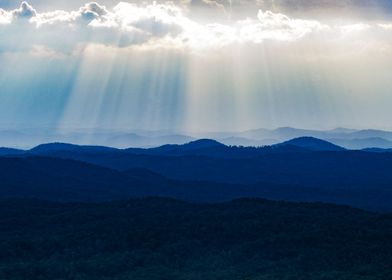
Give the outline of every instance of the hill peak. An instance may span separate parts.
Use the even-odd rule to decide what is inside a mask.
[[[194,149],[213,147],[221,146],[225,146],[225,145],[215,140],[211,139],[199,139],[185,144],[182,146],[189,148],[196,148]]]
[[[277,145],[280,146],[290,145],[299,147],[314,151],[341,151],[345,150],[345,149],[341,147],[324,140],[313,137],[306,136],[304,137],[300,137],[289,140],[279,144]]]
[[[41,144],[31,149],[30,151],[35,152],[48,151],[52,150],[65,149],[72,149],[78,147],[77,145],[65,143],[55,142],[51,143],[49,143]]]
[[[72,144],[56,142],[52,143],[42,144],[31,149],[30,152],[35,153],[48,153],[62,151],[70,151],[83,150],[96,151],[100,151],[117,150],[116,148],[112,148],[103,146],[88,146]]]

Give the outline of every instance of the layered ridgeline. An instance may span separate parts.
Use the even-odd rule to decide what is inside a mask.
[[[316,130],[300,129],[289,127],[283,127],[275,129],[257,129],[238,132],[216,132],[195,134],[183,132],[163,131],[151,131],[137,130],[130,132],[125,132],[109,130],[99,130],[94,132],[88,131],[78,131],[74,132],[70,131],[66,131],[59,133],[36,129],[25,129],[24,131],[0,130],[0,142],[2,146],[13,147],[31,147],[42,143],[55,142],[86,144],[93,143],[97,145],[120,147],[157,147],[168,143],[175,144],[184,144],[200,138],[204,138],[215,139],[222,143],[227,145],[248,146],[260,146],[277,144],[294,138],[303,137],[312,137],[324,140],[347,149],[363,149],[367,148],[392,149],[392,132],[388,131],[372,129],[361,130],[342,128],[338,128],[330,130]]]
[[[187,279],[191,280],[204,279],[261,279],[364,280],[388,280],[392,272],[392,217],[334,205],[278,202],[253,199],[243,199],[221,204],[192,204],[164,198],[151,198],[130,201],[92,204],[80,203],[65,204],[24,200],[0,200],[0,279],[100,279]]]
[[[195,141],[182,145],[168,145],[147,149],[136,148],[120,149],[98,146],[82,146],[58,143],[41,145],[26,151],[2,148],[0,162],[1,197],[29,197],[65,201],[99,201],[156,195],[196,201],[223,201],[241,197],[260,197],[283,200],[304,201],[320,201],[350,205],[375,210],[392,210],[392,174],[390,170],[392,163],[392,154],[378,150],[374,152],[348,150],[326,141],[310,137],[301,137],[275,145],[262,147],[248,147],[228,146],[216,141],[207,139]]]
[[[392,212],[392,154],[378,149],[374,151],[352,151],[320,139],[302,136],[276,145],[257,148],[227,146],[217,141],[205,139],[181,145],[166,145],[149,149],[132,148],[121,149],[99,146],[82,146],[58,143],[41,145],[30,150],[0,149],[0,238],[0,279],[195,279],[334,279],[385,280],[390,279],[392,263],[392,215],[323,203],[343,204],[378,211]],[[259,198],[278,200],[274,202]]]

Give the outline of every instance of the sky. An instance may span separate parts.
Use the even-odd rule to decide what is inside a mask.
[[[338,127],[392,129],[392,3],[388,0],[305,0],[250,0],[234,1],[192,0],[123,2],[108,0],[89,2],[79,0],[57,1],[31,0],[27,2],[0,0],[0,129],[13,130],[44,128],[54,131],[85,129],[146,130],[199,131],[231,131],[288,126],[313,129],[328,129]]]

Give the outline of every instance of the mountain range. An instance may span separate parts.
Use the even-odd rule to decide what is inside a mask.
[[[123,149],[103,146],[79,145],[64,143],[54,143],[42,144],[30,149],[26,150],[10,148],[0,148],[0,156],[10,156],[14,155],[23,156],[29,155],[61,157],[68,158],[74,158],[75,155],[115,155],[116,157],[120,154],[124,156],[129,155],[144,155],[167,156],[187,156],[185,155],[231,158],[251,158],[257,156],[273,153],[324,151],[344,151],[346,149],[324,140],[319,139],[312,137],[299,137],[277,144],[266,146],[257,147],[249,146],[229,146],[212,139],[201,139],[182,144],[168,144],[151,148],[127,148]]]
[[[172,130],[152,131],[139,130],[129,131],[99,130],[90,131],[92,130],[67,131],[56,133],[38,129],[27,129],[22,131],[16,130],[0,130],[0,146],[16,148],[30,148],[38,145],[42,143],[53,142],[74,143],[82,145],[98,145],[122,148],[130,147],[143,148],[157,147],[167,144],[184,144],[202,138],[206,138],[215,139],[224,144],[232,146],[252,146],[257,147],[275,144],[299,137],[313,137],[325,140],[348,149],[381,148],[386,149],[392,148],[392,132],[388,131],[371,129],[363,130],[359,130],[343,128],[338,128],[330,130],[314,130],[300,129],[288,127],[273,129],[258,129],[239,132],[204,132],[198,133],[170,131]]]
[[[259,147],[247,147],[227,146],[215,140],[203,139],[180,145],[166,145],[150,149],[136,148],[119,149],[101,146],[81,146],[61,143],[43,144],[29,150],[2,149],[0,160],[0,197],[29,197],[65,201],[97,201],[156,195],[195,201],[223,201],[243,197],[260,197],[281,200],[304,201],[319,201],[350,205],[373,210],[392,210],[392,174],[389,169],[392,164],[392,153],[377,150],[373,152],[348,150],[323,140],[310,137],[300,137],[271,146]]]

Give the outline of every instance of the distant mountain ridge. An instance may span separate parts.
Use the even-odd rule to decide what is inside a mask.
[[[246,146],[228,146],[216,140],[210,139],[202,139],[196,140],[183,144],[168,144],[152,148],[130,148],[122,149],[104,146],[84,145],[80,145],[64,143],[51,143],[39,145],[29,150],[24,150],[8,148],[0,148],[0,156],[10,155],[19,155],[28,154],[46,156],[68,157],[74,153],[93,154],[98,154],[103,153],[108,154],[112,153],[119,154],[135,154],[158,155],[173,156],[196,155],[221,157],[238,158],[244,157],[248,158],[270,153],[304,152],[325,151],[343,151],[348,150],[343,147],[331,142],[310,136],[305,136],[291,139],[277,144],[258,147]],[[370,146],[364,151],[372,152],[372,151],[380,153],[383,149]],[[377,138],[376,141],[384,141]],[[367,142],[367,139],[363,139],[363,142]],[[388,152],[387,148],[384,152]],[[341,140],[343,143],[345,140]]]
[[[36,146],[42,143],[58,142],[65,143],[74,143],[80,145],[110,146],[124,149],[128,147],[141,148],[146,148],[157,147],[168,144],[174,144],[181,145],[199,139],[207,138],[216,140],[227,145],[248,146],[252,146],[257,147],[276,144],[296,138],[303,137],[312,137],[324,140],[348,149],[381,148],[392,148],[392,131],[369,129],[360,130],[356,129],[339,128],[327,130],[321,130],[301,129],[290,127],[282,127],[274,129],[264,129],[266,128],[235,132],[202,132],[198,133],[173,131],[169,130],[157,131],[153,131],[135,130],[126,132],[107,130],[64,132],[59,133],[36,129],[28,129],[21,132],[17,130],[0,130],[0,146],[11,147],[15,148]]]
[[[142,148],[131,148],[123,149],[101,146],[78,145],[63,143],[51,143],[39,145],[29,150],[6,149],[6,148],[0,149],[0,155],[6,155],[10,156],[15,155],[21,156],[28,155],[51,156],[77,159],[81,159],[92,154],[112,154],[117,156],[120,154],[124,155],[131,154],[167,156],[180,156],[193,155],[215,157],[238,158],[245,158],[256,157],[264,154],[275,153],[300,152],[327,151],[343,151],[344,149],[326,141],[310,137],[300,137],[279,144],[267,146],[259,147],[227,146],[215,140],[209,139],[201,139],[180,145],[176,144],[170,144],[148,149]],[[84,156],[81,158],[74,158],[75,153]]]
[[[357,150],[373,148],[375,147],[381,149],[391,149],[392,147],[392,141],[384,139],[385,138],[376,137],[372,137],[370,138],[365,138],[343,139],[335,139],[337,138],[330,139],[326,139],[330,142],[337,145],[348,148],[349,149],[359,149]]]

